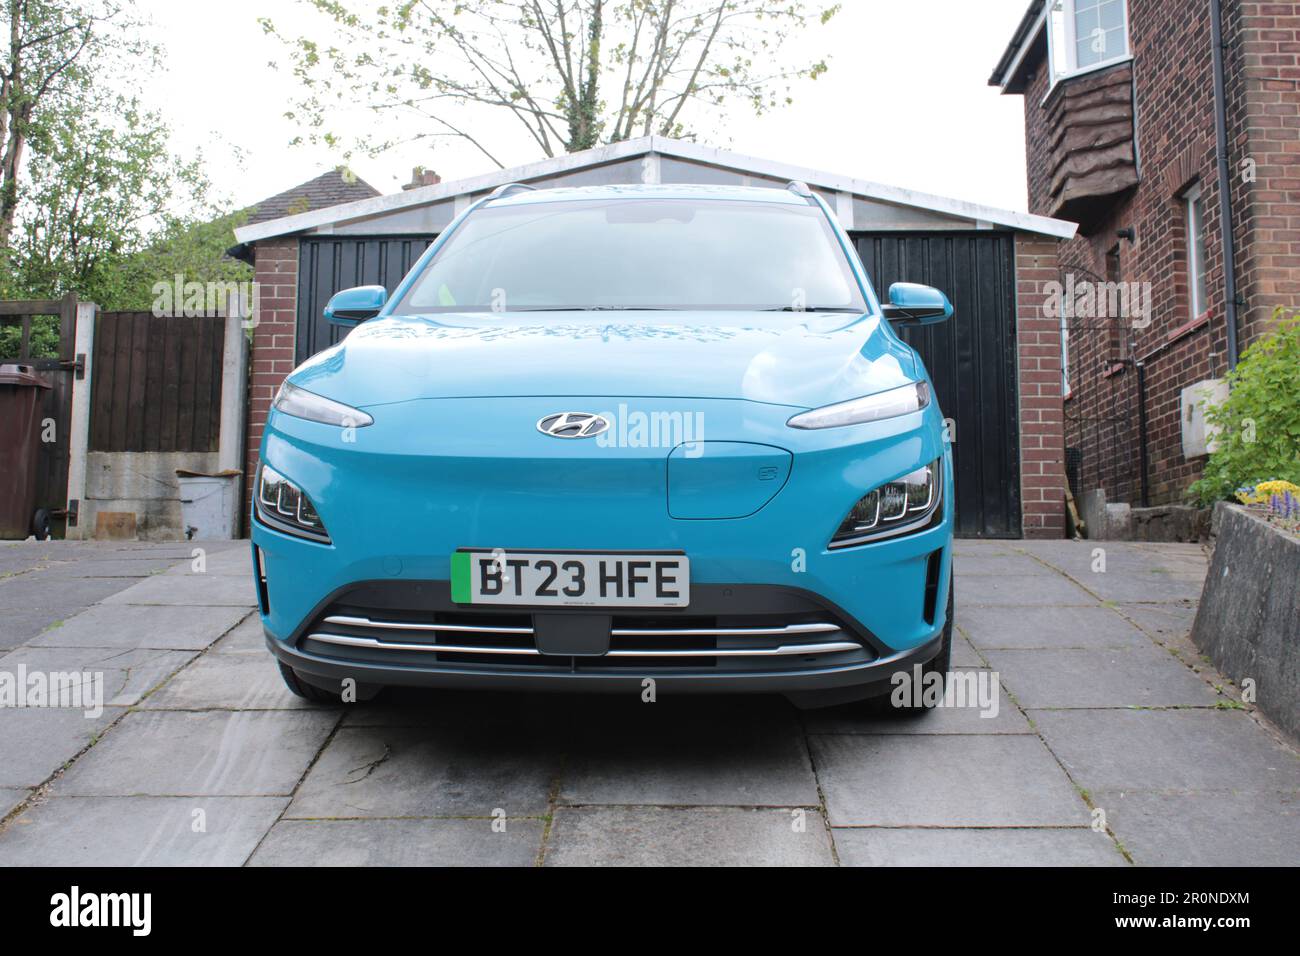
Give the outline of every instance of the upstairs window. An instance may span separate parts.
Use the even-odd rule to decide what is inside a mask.
[[[1127,0],[1051,0],[1048,13],[1049,54],[1052,70],[1052,82],[1079,73],[1090,71],[1129,58],[1130,50],[1127,22]]]

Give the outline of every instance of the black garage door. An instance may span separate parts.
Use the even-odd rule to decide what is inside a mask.
[[[311,238],[302,240],[300,254],[296,345],[296,361],[300,362],[340,340],[347,330],[328,323],[323,316],[323,310],[330,297],[337,291],[355,286],[378,284],[392,292],[435,236],[393,238]]]
[[[886,299],[890,283],[904,281],[928,284],[943,290],[954,304],[954,316],[951,322],[903,331],[903,338],[918,351],[928,368],[945,418],[955,419],[954,461],[956,474],[957,533],[964,537],[1020,537],[1020,514],[1013,238],[1010,233],[856,233],[853,239],[880,298]]]

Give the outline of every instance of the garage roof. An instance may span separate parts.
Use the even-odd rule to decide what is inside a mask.
[[[473,177],[416,188],[247,225],[235,230],[241,244],[290,234],[389,234],[437,232],[473,199],[509,182],[530,182],[537,185],[578,185],[586,174],[594,182],[710,182],[781,186],[794,179],[805,183],[824,195],[846,228],[942,228],[1009,229],[1065,239],[1075,236],[1076,223],[953,199],[851,177],[748,156],[667,137],[647,136]]]

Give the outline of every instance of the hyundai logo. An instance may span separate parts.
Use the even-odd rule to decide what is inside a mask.
[[[539,420],[536,426],[539,431],[552,437],[573,439],[594,437],[606,431],[611,426],[607,419],[599,415],[582,412],[563,412],[549,415]]]

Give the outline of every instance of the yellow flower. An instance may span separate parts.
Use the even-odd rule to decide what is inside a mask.
[[[1274,494],[1282,494],[1289,491],[1294,495],[1300,494],[1300,486],[1284,480],[1276,480],[1259,483],[1255,488],[1256,496],[1263,496],[1261,500],[1266,500]]]

